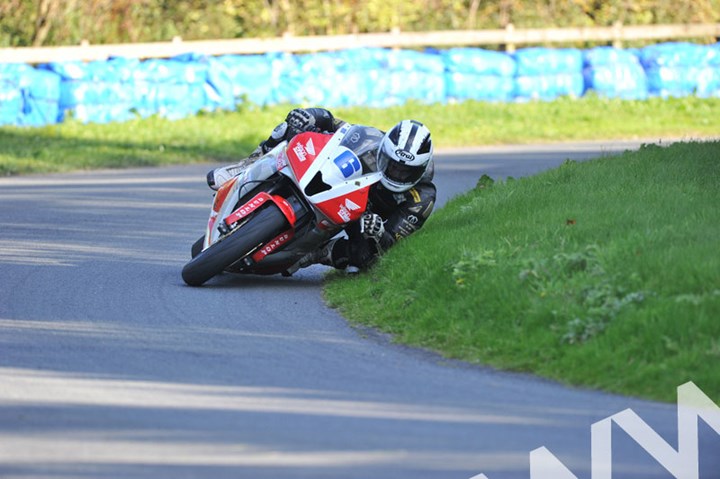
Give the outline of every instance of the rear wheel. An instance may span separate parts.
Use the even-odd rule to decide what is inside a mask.
[[[276,205],[271,204],[253,214],[249,221],[215,244],[200,252],[188,263],[184,267],[182,271],[183,280],[190,286],[199,286],[218,274],[237,261],[243,258],[257,247],[267,242],[288,228],[288,222],[286,218]]]

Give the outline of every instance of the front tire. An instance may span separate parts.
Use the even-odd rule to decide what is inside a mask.
[[[204,235],[201,237],[192,245],[191,250],[191,259],[196,257],[202,251],[204,244],[205,237]]]
[[[274,238],[288,227],[288,222],[286,218],[277,206],[271,204],[257,212],[243,225],[218,242],[213,244],[203,251],[199,252],[192,260],[185,265],[182,271],[182,276],[185,283],[191,286],[199,286],[218,274],[231,265],[246,256],[256,248]]]

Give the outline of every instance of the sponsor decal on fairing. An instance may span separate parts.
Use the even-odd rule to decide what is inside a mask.
[[[306,161],[307,158],[307,154],[305,149],[301,143],[299,143],[293,147],[293,151],[294,151],[299,161],[302,162]]]
[[[274,238],[259,250],[253,254],[252,258],[255,262],[259,262],[267,256],[271,254],[279,248],[288,242],[293,238],[294,234],[294,230],[288,230]]]
[[[244,218],[261,206],[267,201],[271,199],[267,193],[260,193],[235,211],[225,219],[225,223],[229,226]]]

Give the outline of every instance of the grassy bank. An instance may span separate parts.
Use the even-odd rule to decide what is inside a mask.
[[[484,186],[457,198],[433,215],[424,229],[396,246],[370,273],[354,278],[334,274],[326,289],[326,299],[349,319],[393,333],[398,341],[441,351],[444,355],[512,370],[532,372],[564,382],[673,402],[677,386],[691,379],[716,401],[720,400],[720,206],[720,141],[705,143],[683,143],[664,148],[649,145],[639,151],[586,163],[569,162],[559,168],[533,177]]]
[[[403,117],[423,120],[431,128],[437,146],[442,147],[541,142],[588,139],[681,137],[694,138],[717,135],[720,130],[720,99],[699,99],[692,97],[679,99],[639,101],[604,100],[594,97],[586,97],[577,100],[563,99],[554,102],[506,103],[495,104],[476,102],[448,105],[425,105],[413,104],[387,109],[349,108],[334,111],[338,116],[349,121],[387,128]],[[237,112],[207,114],[176,121],[154,118],[104,125],[71,122],[40,128],[0,127],[0,175],[63,171],[109,167],[114,168],[199,162],[232,162],[248,154],[288,112],[289,106],[274,106],[265,108],[244,108]]]

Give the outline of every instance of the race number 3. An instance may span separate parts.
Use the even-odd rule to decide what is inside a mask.
[[[345,178],[350,178],[354,174],[362,169],[360,161],[356,155],[350,150],[345,150],[333,160],[338,167]]]

